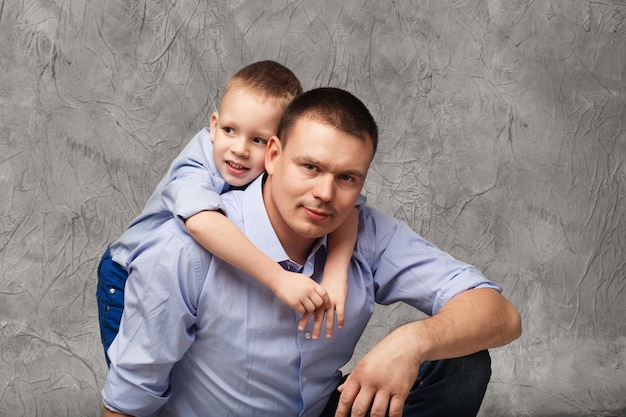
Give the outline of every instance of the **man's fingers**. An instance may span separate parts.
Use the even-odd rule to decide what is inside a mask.
[[[401,396],[396,395],[391,397],[391,400],[389,404],[389,417],[401,417],[403,413],[404,409],[404,406],[406,398],[401,397]]]
[[[386,415],[389,404],[389,395],[381,391],[378,391],[375,396],[374,400],[371,407],[370,414],[371,417],[385,417]]]
[[[353,402],[356,397],[358,393],[360,388],[358,384],[350,381],[350,377],[342,384],[338,387],[338,391],[341,392],[336,411],[335,417],[345,417],[349,415]]]
[[[340,398],[339,405],[346,407],[348,402],[352,403],[350,409],[349,407],[351,417],[361,417],[365,416],[369,409],[371,404],[374,397],[375,391],[371,389],[361,386],[356,396],[352,401],[347,397],[345,402],[342,401],[343,397],[347,394],[345,389]]]

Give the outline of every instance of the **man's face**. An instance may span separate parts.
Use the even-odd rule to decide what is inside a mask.
[[[284,110],[283,106],[266,102],[262,102],[256,94],[243,91],[239,88],[235,88],[228,91],[223,98],[220,105],[220,111],[215,113],[211,116],[210,129],[210,136],[213,143],[213,156],[217,169],[228,184],[235,186],[241,186],[251,183],[264,169],[264,162],[266,147],[269,138],[276,133],[281,115]]]
[[[373,142],[340,131],[327,125],[304,118],[297,121],[289,137],[287,145],[283,148],[275,135],[270,139],[266,155],[266,170],[269,174],[264,191],[264,201],[274,228],[283,243],[298,239],[313,240],[330,233],[342,223],[354,207],[363,186],[367,171],[373,156]]]

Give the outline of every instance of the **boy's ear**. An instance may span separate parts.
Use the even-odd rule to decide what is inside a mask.
[[[211,142],[214,142],[215,137],[218,127],[218,123],[219,113],[215,112],[211,115],[210,120],[210,138]]]
[[[282,146],[280,140],[277,136],[274,135],[269,138],[266,149],[265,160],[265,169],[268,174],[273,174],[275,162],[279,158],[282,153]]]

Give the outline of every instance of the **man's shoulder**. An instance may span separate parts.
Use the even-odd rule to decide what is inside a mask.
[[[359,217],[361,226],[358,231],[367,232],[372,232],[372,228],[387,228],[391,226],[403,224],[402,222],[387,214],[367,204],[363,204],[359,206]]]
[[[195,241],[193,237],[181,228],[177,223],[174,218],[170,218],[153,231],[148,238],[143,240],[137,249],[139,251],[158,251],[165,248],[170,252],[177,250],[185,250],[200,257],[205,252],[199,243]]]
[[[359,205],[359,226],[358,230],[356,250],[367,258],[383,251],[391,244],[403,244],[395,241],[404,241],[407,245],[414,242],[420,236],[406,224],[399,220],[367,204]]]

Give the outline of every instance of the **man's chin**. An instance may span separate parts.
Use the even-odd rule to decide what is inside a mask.
[[[337,228],[336,227],[316,225],[309,224],[307,227],[298,228],[297,233],[304,238],[311,239],[317,239],[327,235]]]

